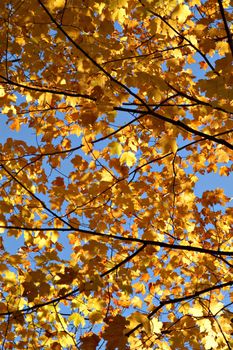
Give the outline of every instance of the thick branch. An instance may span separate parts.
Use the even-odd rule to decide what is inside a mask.
[[[219,144],[221,144],[232,150],[233,150],[233,145],[226,141],[226,140],[218,138],[212,135],[209,135],[205,133],[198,130],[194,129],[186,124],[179,120],[174,120],[168,117],[162,115],[156,112],[152,111],[149,112],[147,111],[133,109],[121,107],[121,109],[119,106],[118,110],[123,111],[125,111],[133,113],[137,113],[146,115],[150,115],[158,119],[176,126],[181,128],[186,131],[197,136],[199,136],[205,139],[210,140]]]
[[[224,288],[233,285],[233,281],[231,281],[229,282],[224,283],[217,285],[211,286],[196,292],[192,294],[177,298],[168,299],[168,300],[161,301],[159,305],[152,310],[148,315],[148,319],[150,319],[162,308],[166,305],[170,304],[174,304],[179,303],[183,301],[189,300],[197,297],[201,295],[209,292],[215,290]],[[140,323],[124,335],[129,336],[137,330],[143,326],[142,323]]]
[[[226,18],[223,5],[221,0],[218,0],[218,3],[221,14],[224,24],[225,29],[227,36],[228,43],[231,51],[233,57],[233,44],[232,35],[229,28]]]
[[[66,223],[70,228],[42,228],[30,227],[32,228],[27,227],[13,226],[8,226],[0,225],[0,228],[9,229],[13,229],[25,231],[53,231],[68,232],[72,232],[72,231],[81,233],[93,236],[101,237],[108,240],[117,240],[130,243],[134,242],[139,243],[143,245],[149,245],[169,249],[187,251],[191,251],[199,253],[220,256],[233,256],[233,251],[227,251],[208,249],[200,247],[188,245],[181,245],[173,244],[162,242],[151,240],[147,240],[139,238],[119,236],[120,235],[107,234],[95,231],[86,230],[86,229],[77,228],[73,227],[70,223]],[[56,214],[50,211],[53,215],[59,218]]]

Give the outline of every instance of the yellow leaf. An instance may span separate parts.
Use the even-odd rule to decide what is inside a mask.
[[[66,83],[66,79],[62,78],[64,79],[61,79],[60,83],[61,85],[65,85]]]
[[[120,143],[118,142],[111,142],[109,145],[110,149],[110,153],[113,154],[121,155],[120,154],[122,153],[122,149],[123,149]]]
[[[70,348],[73,344],[73,336],[72,338],[70,331],[69,333],[64,331],[60,331],[62,332],[59,332],[58,338],[59,342],[63,349],[68,348]]]
[[[130,319],[130,326],[133,325],[133,327],[139,324],[142,324],[147,334],[151,334],[152,329],[151,328],[151,322],[148,318],[147,315],[141,313],[137,311],[133,313],[132,313],[129,319]]]
[[[113,18],[119,22],[121,25],[124,21],[126,16],[126,12],[124,8],[119,8],[121,9],[117,9],[115,10]]]
[[[1,226],[6,226],[6,223],[4,221],[0,221],[0,228],[0,233],[4,233],[5,229],[6,228],[2,227]]]
[[[187,35],[185,36],[187,40],[188,39],[193,45],[197,47],[198,45],[197,39],[196,36],[192,35]]]
[[[147,320],[147,316],[146,315],[141,313],[137,311],[133,313],[130,317],[131,318],[138,323],[143,323]]]
[[[75,107],[78,102],[78,101],[77,97],[68,96],[67,95],[66,100],[67,105],[69,105],[73,107]]]
[[[16,281],[16,277],[15,273],[12,272],[8,270],[9,271],[5,271],[4,274],[5,275],[4,278],[4,283],[15,283]]]
[[[6,93],[5,94],[5,90],[3,86],[1,84],[0,86],[0,97],[4,97]]]
[[[145,285],[143,283],[137,282],[133,284],[133,288],[134,288],[136,293],[140,293],[145,294],[146,292]]]
[[[221,163],[228,163],[230,158],[229,157],[228,151],[227,153],[225,150],[221,149],[217,149],[216,151],[216,155],[218,159],[218,162]]]
[[[69,316],[69,319],[71,322],[72,320],[75,326],[76,327],[77,327],[81,324],[83,326],[85,326],[85,321],[84,317],[79,314],[80,313],[75,312],[73,313]]]
[[[210,333],[203,338],[202,341],[206,350],[215,349],[217,349],[218,348],[218,344],[215,339],[216,338],[216,334],[213,332]]]
[[[130,152],[125,152],[121,155],[120,159],[120,163],[121,165],[125,163],[129,167],[134,165],[135,164],[137,159],[136,158],[135,154],[133,152],[129,151]]]
[[[33,98],[29,92],[27,92],[26,96],[26,100],[28,103],[34,100],[33,99]]]
[[[51,234],[51,240],[54,244],[55,243],[58,241],[60,234],[59,236],[59,232],[55,231],[52,231]]]
[[[206,332],[207,330],[207,334],[210,330],[211,332],[212,326],[212,325],[209,319],[201,319],[197,321],[199,328],[200,326],[200,331],[202,332]]]
[[[163,326],[163,323],[159,321],[158,320],[156,317],[153,317],[150,322],[151,324],[151,328],[152,332],[156,333],[160,333],[161,330]]]
[[[131,304],[135,307],[140,308],[142,307],[142,302],[141,298],[137,297],[139,296],[134,296],[131,300]]]
[[[210,306],[210,308],[211,312],[215,315],[217,312],[219,316],[222,313],[218,311],[223,310],[224,306],[224,304],[220,302],[212,302]]]
[[[193,307],[189,309],[190,314],[194,316],[194,317],[198,317],[203,316],[203,308],[200,304],[196,303]]]
[[[65,0],[49,0],[48,5],[49,9],[52,10],[58,8],[64,7],[65,3]]]
[[[15,40],[17,43],[18,44],[21,46],[24,46],[26,42],[24,38],[22,37],[17,37]]]
[[[104,169],[103,169],[101,173],[101,177],[102,181],[111,182],[112,182],[113,178],[113,177],[110,172]]]
[[[76,124],[72,126],[71,133],[74,134],[75,134],[79,137],[81,135],[82,131],[81,127],[77,124]]]
[[[172,13],[171,18],[175,20],[176,18],[179,23],[184,23],[189,15],[191,14],[191,12],[188,6],[184,4],[179,4],[174,10]]]
[[[160,139],[159,143],[162,149],[163,154],[164,153],[168,153],[172,151],[173,153],[177,153],[176,152],[178,148],[175,137],[171,137],[166,135]]]

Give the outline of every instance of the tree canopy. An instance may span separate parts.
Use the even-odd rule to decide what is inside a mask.
[[[232,60],[233,54],[232,19],[233,0],[1,0],[0,5],[0,105],[1,109],[0,178],[0,267],[1,271],[0,326],[1,349],[78,349],[82,350],[211,349],[232,349],[233,287],[232,273],[233,269],[233,213],[230,195],[223,183],[233,169],[233,90]],[[210,182],[211,174],[219,180]]]

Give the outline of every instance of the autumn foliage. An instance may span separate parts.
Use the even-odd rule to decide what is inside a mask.
[[[223,182],[231,175],[233,164],[233,82],[232,67],[233,47],[232,26],[233,0],[0,0],[0,105],[1,109],[0,178],[0,271],[0,349],[35,349],[126,350],[232,349],[233,287],[233,214],[231,198]]]

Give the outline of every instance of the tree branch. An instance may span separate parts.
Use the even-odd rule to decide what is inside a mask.
[[[93,59],[78,43],[73,40],[70,36],[56,20],[52,15],[47,8],[43,3],[41,0],[38,0],[38,2],[47,14],[52,22],[53,23],[54,23],[58,30],[64,34],[64,35],[75,48],[82,53],[85,57],[89,59],[89,61],[101,71],[113,82],[125,90],[132,96],[136,98],[138,100],[146,107],[146,102],[130,89],[124,84],[119,81],[115,78],[104,68]]]
[[[201,100],[195,97],[189,95],[183,92],[182,92],[167,82],[166,82],[169,87],[179,95],[184,97],[191,101],[192,101],[198,104],[198,105],[202,105],[210,107],[214,110],[216,110],[232,115],[232,111],[228,111],[220,107],[214,106],[213,106],[209,103]]]
[[[52,89],[48,88],[38,87],[27,85],[15,82],[1,75],[0,74],[0,79],[1,77],[4,81],[2,82],[1,80],[1,84],[7,84],[15,86],[28,90],[44,93],[46,92],[55,94],[60,95],[67,96],[85,98],[94,101],[96,101],[96,98],[89,96],[91,95],[81,94],[77,93],[63,90]]]
[[[163,248],[168,249],[188,251],[191,251],[204,254],[208,254],[218,256],[233,256],[233,251],[226,251],[209,249],[190,245],[180,245],[151,240],[147,240],[139,238],[119,236],[120,235],[107,234],[95,231],[85,230],[87,229],[76,228],[72,226],[72,224],[64,222],[70,227],[68,228],[39,228],[33,227],[29,228],[29,227],[12,226],[0,225],[0,228],[7,229],[13,229],[25,231],[35,231],[39,232],[48,231],[73,232],[72,231],[81,233],[93,236],[102,237],[102,238],[110,240],[110,239],[117,240],[124,242],[132,243],[134,242],[139,243],[143,245],[149,245]],[[53,215],[59,218],[56,214],[50,211]]]
[[[197,136],[199,136],[205,139],[213,141],[216,143],[221,144],[232,150],[233,150],[233,145],[226,141],[227,140],[216,138],[215,136],[209,135],[205,133],[198,130],[194,129],[186,124],[179,120],[174,120],[170,118],[153,111],[147,112],[149,111],[137,110],[128,108],[120,107],[119,106],[118,110],[123,111],[125,111],[133,113],[137,113],[147,115],[151,115],[151,116],[163,121],[179,127],[188,132]]]
[[[45,302],[37,304],[31,307],[26,308],[19,310],[9,311],[1,313],[0,312],[0,317],[3,316],[8,316],[8,320],[10,315],[15,315],[24,314],[35,311],[40,308],[49,305],[57,303],[71,296],[79,292],[83,292],[78,288],[75,289],[61,296]],[[146,244],[144,244],[133,253],[127,257],[110,269],[101,274],[100,277],[103,278],[119,268],[120,267],[131,260],[143,250],[146,246]],[[89,283],[93,283],[93,281],[89,281]]]
[[[197,297],[201,295],[209,292],[215,290],[227,287],[233,285],[233,281],[229,281],[221,284],[205,288],[192,294],[177,298],[169,299],[160,302],[160,304],[151,311],[148,315],[148,319],[150,319],[162,308],[166,305],[170,304],[174,304],[179,303],[183,301],[189,300]],[[142,323],[140,323],[124,335],[129,336],[137,330],[143,326]]]
[[[216,75],[220,76],[220,75],[215,69],[206,56],[206,55],[203,54],[201,50],[200,50],[188,39],[182,34],[173,27],[165,18],[165,17],[149,9],[143,4],[141,0],[139,0],[140,4],[150,13],[157,17],[163,22],[171,29],[183,40],[184,40],[189,43],[189,44],[194,50],[200,54],[211,69]]]
[[[223,5],[221,0],[218,0],[218,3],[220,11],[224,24],[225,29],[227,36],[228,43],[231,51],[232,57],[233,55],[233,44],[232,35],[229,28],[226,18]]]

